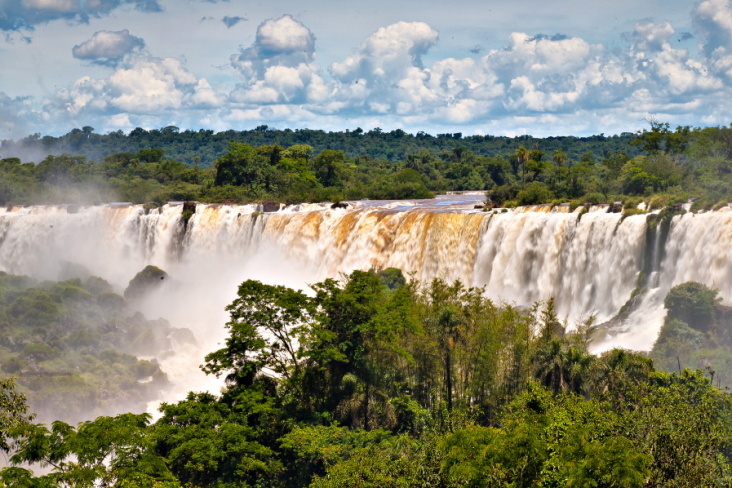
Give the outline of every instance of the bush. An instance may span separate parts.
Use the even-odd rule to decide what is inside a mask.
[[[622,212],[622,218],[625,218],[630,216],[637,215],[645,214],[646,212],[645,210],[637,208],[624,208]]]
[[[718,291],[696,282],[686,282],[672,288],[664,299],[664,304],[668,311],[667,319],[679,319],[695,329],[704,332],[709,332],[715,328],[715,306],[721,299],[717,297]]]
[[[517,199],[520,205],[533,205],[548,202],[553,198],[553,194],[547,185],[541,182],[532,182],[527,184],[525,188],[517,193]]]
[[[601,203],[605,203],[607,200],[605,196],[602,193],[596,192],[586,194],[583,198],[584,203],[590,205],[596,205]]]
[[[494,202],[497,206],[501,206],[507,201],[515,199],[519,191],[518,187],[514,185],[509,185],[507,184],[494,187],[489,193],[490,201]]]

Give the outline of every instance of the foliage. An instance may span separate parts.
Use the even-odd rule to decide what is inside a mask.
[[[685,322],[695,329],[702,331],[710,331],[714,329],[715,323],[715,305],[721,300],[717,297],[718,291],[710,289],[702,284],[694,282],[687,282],[674,287],[669,291],[664,300],[664,304],[668,312],[668,319],[676,319]]]
[[[732,323],[732,314],[730,309],[720,304],[717,290],[711,289],[702,284],[694,282],[687,282],[673,287],[666,296],[664,303],[668,311],[665,320],[651,354],[659,369],[670,372],[678,371],[686,367],[704,369],[710,376],[712,381],[716,380],[718,386],[732,387],[732,336],[730,332]]]
[[[0,160],[0,204],[55,203],[96,203],[117,200],[139,203],[177,201],[241,202],[272,200],[286,202],[429,198],[437,192],[488,190],[491,205],[515,206],[567,201],[597,204],[658,195],[669,205],[696,197],[695,210],[712,208],[732,201],[732,128],[720,127],[671,129],[667,123],[651,122],[649,130],[612,136],[534,138],[530,136],[515,137],[409,134],[402,131],[362,130],[338,132],[260,128],[248,131],[180,131],[173,127],[149,130],[138,128],[127,134],[118,131],[105,135],[95,134],[92,128],[76,129],[58,138],[33,135],[19,141],[3,141],[0,150],[9,157]],[[12,154],[49,154],[37,164],[25,163]]]
[[[37,283],[28,278],[0,273],[0,315],[3,333],[0,339],[0,367],[4,373],[16,376],[19,390],[26,396],[32,409],[42,421],[62,420],[76,422],[104,414],[121,413],[129,409],[140,409],[157,396],[160,389],[168,387],[167,377],[156,361],[141,360],[131,354],[152,355],[171,348],[168,336],[172,329],[165,320],[148,321],[140,314],[128,309],[124,298],[112,292],[109,283],[97,277],[56,282]]]
[[[146,430],[150,418],[148,414],[135,415],[127,413],[114,417],[100,417],[95,420],[82,423],[76,428],[60,421],[54,422],[50,430],[41,424],[26,424],[14,428],[11,433],[17,440],[11,460],[12,464],[27,463],[36,463],[54,468],[52,473],[33,479],[28,470],[21,468],[7,468],[0,473],[0,480],[8,487],[27,487],[29,480],[41,487],[67,487],[90,488],[98,486],[112,486],[122,488],[151,488],[155,487],[176,488],[181,486],[169,472],[163,459],[151,451],[151,440]]]
[[[4,452],[10,451],[10,446],[8,442],[8,438],[9,432],[19,426],[27,423],[32,420],[33,416],[28,414],[28,407],[25,396],[16,390],[15,378],[5,378],[0,380],[0,449]]]
[[[275,487],[536,486],[621,487],[728,486],[731,481],[732,398],[714,387],[703,371],[659,372],[645,355],[617,349],[595,356],[587,351],[589,323],[570,329],[558,319],[553,299],[525,310],[487,300],[483,290],[437,279],[429,283],[407,282],[398,270],[381,271],[360,271],[312,285],[312,294],[245,280],[229,308],[229,337],[223,347],[207,356],[204,371],[228,378],[222,394],[190,393],[186,400],[161,406],[161,418],[150,426],[148,415],[105,417],[75,427],[56,421],[50,428],[21,419],[10,427],[12,462],[49,465],[51,472],[37,476],[25,467],[9,467],[0,471],[0,481],[7,486],[48,486]],[[674,310],[711,306],[718,322],[728,313],[717,305],[715,292],[687,285],[671,294]],[[694,330],[674,316],[662,334],[668,344],[693,337],[704,341],[710,333]],[[40,348],[32,354],[48,354]]]

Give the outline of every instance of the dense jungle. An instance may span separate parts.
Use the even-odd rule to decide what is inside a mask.
[[[595,355],[589,350],[598,325],[591,315],[577,324],[560,317],[552,299],[524,307],[488,299],[483,288],[443,280],[417,281],[396,268],[362,270],[311,284],[308,291],[246,279],[229,305],[226,342],[206,356],[201,369],[224,382],[220,393],[191,391],[186,398],[162,404],[154,415],[142,411],[170,382],[154,357],[174,347],[170,340],[196,342],[190,331],[140,313],[135,302],[169,278],[164,270],[150,266],[140,271],[122,294],[92,271],[68,267],[59,280],[42,280],[6,273],[0,274],[0,389],[0,447],[6,455],[0,487],[314,487],[499,486],[664,487],[729,486],[732,482],[732,400],[726,388],[732,377],[732,310],[722,304],[717,290],[692,281],[676,285],[665,297],[666,318],[651,352],[614,349]],[[604,204],[627,217],[645,213],[662,230],[675,214],[723,209],[732,197],[732,128],[689,128],[654,122],[641,133],[583,138],[514,138],[354,130],[342,133],[261,128],[237,133],[181,132],[175,127],[98,135],[88,126],[58,138],[34,136],[0,145],[0,203],[9,207],[38,204],[64,204],[70,213],[78,206],[125,200],[153,210],[170,201],[290,203],[371,199],[423,199],[447,191],[486,191],[484,211],[528,205],[568,205],[572,209]]]

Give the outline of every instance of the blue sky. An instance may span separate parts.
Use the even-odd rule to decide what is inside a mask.
[[[726,125],[732,122],[732,8],[727,1],[627,0],[606,1],[538,0],[369,1],[117,0],[0,0],[0,139],[18,138],[29,134],[60,135],[76,127],[91,126],[99,133],[174,125],[184,129],[243,130],[264,124],[277,128],[345,129],[400,128],[410,132],[551,136],[564,135],[612,134],[645,128],[649,119],[691,126]]]

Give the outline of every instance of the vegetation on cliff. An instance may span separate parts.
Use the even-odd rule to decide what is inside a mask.
[[[144,410],[149,402],[160,397],[160,391],[169,386],[167,377],[155,360],[142,360],[138,356],[152,356],[170,350],[173,346],[169,338],[173,328],[163,319],[149,320],[128,306],[126,299],[113,292],[110,283],[96,277],[55,282],[37,282],[29,278],[0,273],[0,369],[4,375],[16,377],[19,391],[24,393],[38,419],[44,422],[60,420],[74,423],[101,415]]]

